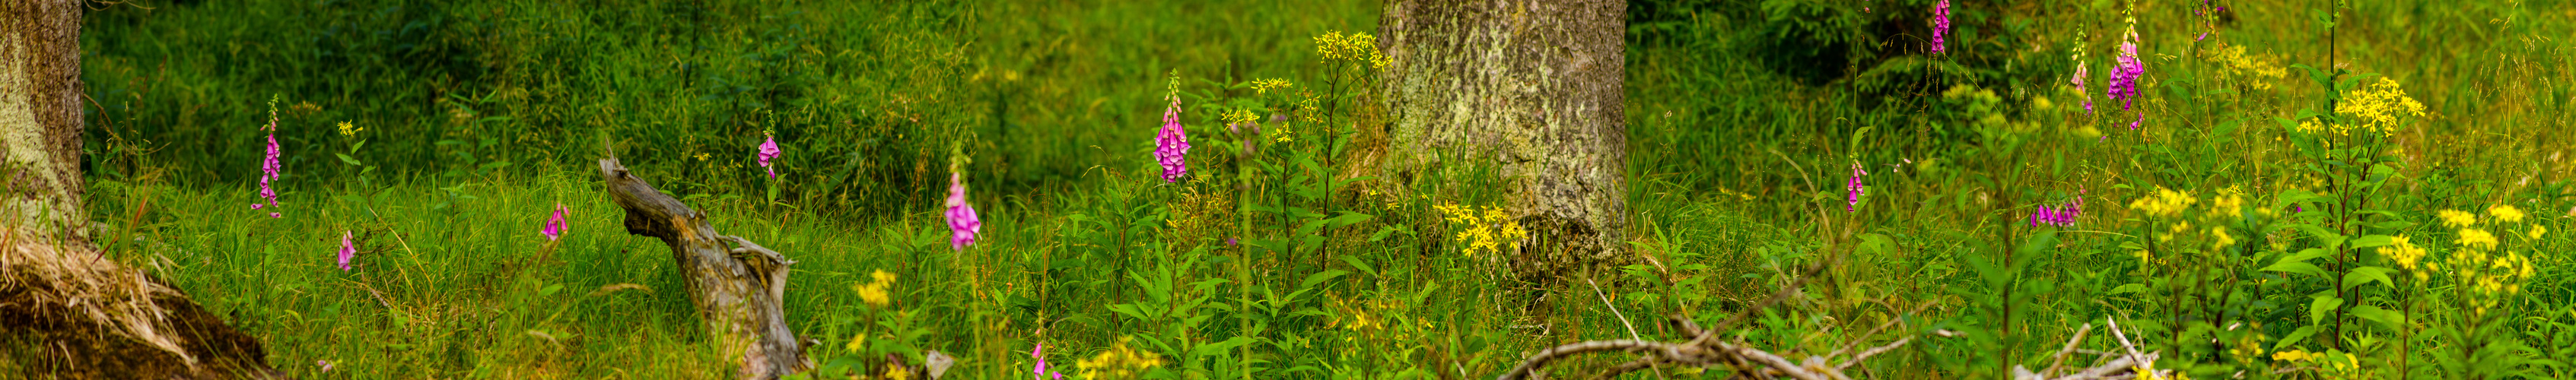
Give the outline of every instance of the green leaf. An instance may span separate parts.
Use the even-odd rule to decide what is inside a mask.
[[[1221,354],[1236,347],[1250,344],[1256,342],[1251,338],[1238,336],[1222,342],[1195,347],[1191,351],[1191,355],[1195,357],[1200,357]]]
[[[1339,270],[1328,270],[1323,272],[1313,274],[1308,276],[1302,283],[1300,288],[1312,288],[1319,284],[1337,277],[1350,273],[1350,272]]]
[[[2389,245],[2393,243],[2392,237],[2385,235],[2368,235],[2352,240],[2351,247],[2356,249],[2377,247]]]
[[[2286,335],[2274,346],[2273,350],[2277,351],[2286,348],[2295,346],[2309,337],[2322,331],[2324,326],[2316,325],[2310,325],[2301,327]]]
[[[2344,287],[2352,287],[2367,283],[2371,281],[2375,281],[2393,288],[2395,286],[2388,274],[2396,272],[2394,269],[2374,266],[2368,266],[2353,269],[2345,274],[2342,282]]]
[[[1373,275],[1379,275],[1376,269],[1354,256],[1349,256],[1339,256],[1342,260],[1356,268],[1361,270],[1366,273]]]
[[[2394,329],[2404,328],[2405,324],[2405,317],[2401,312],[2383,309],[2372,305],[2358,305],[2351,310],[2351,314],[2360,318],[2380,323],[2385,326]]]
[[[2137,293],[2147,291],[2149,287],[2144,284],[2136,283],[2129,283],[2114,288],[2109,291],[2108,294],[2114,294]]]
[[[2325,251],[2321,249],[2311,248],[2283,258],[2260,270],[2263,271],[2284,272],[2324,277],[2328,274],[2321,268],[2315,265],[2307,263],[2306,260],[2322,256]]]
[[[356,166],[362,166],[361,162],[346,154],[334,153],[335,156],[347,165]]]
[[[2314,295],[2308,313],[2311,321],[2311,325],[2318,325],[2323,323],[2326,317],[2339,308],[2343,304],[2344,300],[2340,298],[2324,295]]]

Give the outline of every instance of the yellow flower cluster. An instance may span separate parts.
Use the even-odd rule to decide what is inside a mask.
[[[1228,124],[1233,124],[1257,121],[1259,117],[1253,111],[1246,109],[1238,109],[1229,111],[1221,115],[1221,119]]]
[[[1526,231],[1514,221],[1511,214],[1502,207],[1496,206],[1480,209],[1476,206],[1468,205],[1445,204],[1434,207],[1444,214],[1444,218],[1456,233],[1455,237],[1458,241],[1468,244],[1468,248],[1463,251],[1472,257],[1478,252],[1501,253],[1501,247],[1507,244],[1514,252],[1520,248],[1520,242],[1527,237]]]
[[[2456,243],[2462,248],[2449,256],[2442,265],[2425,264],[2426,270],[2446,274],[2464,288],[2473,292],[2469,298],[2473,313],[2481,314],[2501,304],[2502,300],[2520,294],[2521,283],[2535,276],[2534,262],[2531,258],[2507,247],[2503,238],[2485,229],[2475,228],[2477,216],[2468,212],[2453,210],[2443,210],[2436,213],[2446,226],[2456,228]],[[2522,223],[2530,216],[2512,205],[2491,205],[2486,212],[2495,221],[2494,227],[2506,232],[2508,236],[2525,238],[2521,242],[2526,244],[2538,239],[2548,231],[2537,223],[2523,233],[2513,233],[2510,224]],[[2410,260],[2392,255],[2403,266]]]
[[[1250,83],[1250,87],[1260,94],[1266,94],[1267,90],[1294,86],[1292,83],[1284,79],[1275,79],[1269,79],[1255,80]]]
[[[2212,54],[2205,57],[2206,61],[2217,63],[2224,67],[2224,72],[2227,76],[2244,80],[2248,88],[2255,90],[2268,90],[2273,86],[2269,80],[2277,80],[2287,76],[2287,70],[2280,66],[2269,57],[2257,54],[2248,54],[2243,46],[2230,45],[2211,50]]]
[[[2466,212],[2455,210],[2441,210],[2436,213],[2438,218],[2443,221],[2444,226],[2458,228],[2472,226],[2477,223],[2475,215]]]
[[[2163,188],[2159,186],[2155,196],[2141,198],[2128,205],[2133,209],[2139,210],[2155,216],[2170,217],[2175,217],[2197,202],[2196,198],[2186,193]]]
[[[2228,218],[2241,218],[2244,201],[2242,196],[2234,191],[2235,187],[2220,191],[2221,195],[2217,197],[2213,198],[2213,203],[2214,211]]]
[[[355,133],[363,131],[364,127],[354,127],[352,123],[348,121],[344,121],[337,124],[338,129],[340,133],[345,136],[354,136]]]
[[[2348,93],[2335,110],[2358,120],[2359,125],[2335,124],[2331,132],[2338,135],[2347,133],[2355,127],[2384,134],[2392,134],[2400,117],[2424,117],[2424,105],[2408,96],[2396,81],[2382,77],[2364,88]],[[2300,121],[2299,129],[2305,132],[2316,133],[2325,130],[2315,118]]]
[[[1381,68],[1388,63],[1388,59],[1377,49],[1375,36],[1365,33],[1354,33],[1345,35],[1337,30],[1314,37],[1318,52],[1326,61],[1343,60],[1367,64],[1372,68]]]
[[[863,302],[873,306],[882,307],[891,303],[888,291],[893,284],[897,277],[895,274],[879,270],[871,272],[872,282],[864,284],[853,284],[853,288],[859,295]]]
[[[2391,245],[2379,248],[2378,252],[2383,256],[2395,261],[2403,269],[2414,273],[2415,277],[2420,281],[2426,278],[2428,274],[2418,269],[2422,260],[2427,254],[2426,250],[2411,243],[2409,236],[2400,235],[2392,238]]]
[[[2493,250],[2499,243],[2495,236],[2488,232],[2481,229],[2465,228],[2458,231],[2458,239],[2456,243],[2469,248]]]
[[[1079,360],[1074,364],[1082,379],[1127,379],[1139,377],[1145,371],[1163,364],[1163,359],[1155,353],[1133,349],[1129,343],[1131,338],[1123,337],[1110,348],[1090,358]]]
[[[2525,213],[2517,208],[2509,205],[2501,204],[2491,206],[2488,210],[2489,214],[2495,217],[2497,221],[2505,223],[2519,223],[2526,217]]]

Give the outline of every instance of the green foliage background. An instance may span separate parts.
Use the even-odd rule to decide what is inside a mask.
[[[1923,336],[1856,369],[1872,378],[2000,378],[2016,365],[2044,369],[2067,339],[2091,324],[2083,349],[2118,350],[2100,329],[2108,319],[2191,378],[2567,378],[2576,349],[2576,300],[2567,232],[2517,239],[2529,225],[2568,232],[2570,112],[2576,6],[2564,1],[2217,2],[2231,10],[2202,19],[2191,1],[1954,1],[1947,53],[1926,52],[1933,0],[1632,0],[1627,63],[1633,259],[1545,284],[1512,275],[1498,255],[1471,255],[1466,226],[1441,206],[1496,206],[1490,170],[1457,167],[1408,182],[1369,177],[1357,158],[1373,141],[1369,108],[1300,108],[1302,96],[1365,104],[1351,67],[1320,58],[1312,38],[1329,31],[1373,32],[1379,4],[1368,2],[801,2],[277,1],[102,4],[85,17],[90,195],[111,258],[155,272],[269,345],[270,362],[292,375],[320,378],[716,378],[730,373],[696,325],[664,247],[623,233],[592,172],[604,138],[634,170],[713,216],[719,230],[755,239],[796,259],[787,312],[827,374],[870,374],[931,348],[958,356],[964,378],[1026,376],[1034,343],[1069,377],[1122,378],[1079,370],[1121,344],[1159,356],[1146,378],[1488,378],[1542,347],[1585,339],[1686,339],[1664,314],[1710,323],[1749,314],[1727,337],[1778,352],[1809,355]],[[2443,263],[2491,253],[2456,243],[2466,228],[2441,224],[2437,210],[2468,210],[2537,267],[2510,296],[2471,292],[2479,272],[2420,270],[2380,253],[2406,235]],[[2396,81],[2427,110],[2386,135],[2302,133],[2299,121],[2354,122],[2323,111],[2367,74]],[[1148,152],[1175,73],[1193,145],[1193,180],[1164,185]],[[974,248],[948,251],[939,208],[953,148],[973,158],[962,169],[987,226]],[[2134,11],[2149,79],[2135,111],[2099,97],[2127,15]],[[281,219],[250,210],[271,107],[285,154]],[[1301,116],[1258,137],[1228,132],[1220,115],[1234,109]],[[2086,202],[2075,227],[2026,224],[2035,206]],[[2198,204],[2169,216],[2128,207],[2165,188]],[[570,205],[572,230],[558,243],[536,234],[554,204]],[[784,148],[774,181],[753,160],[766,131]],[[1558,363],[1558,376],[1577,375],[1629,359],[1604,355]],[[1628,378],[1726,378],[1731,369],[1664,369]],[[877,270],[895,275],[888,305],[861,301]],[[361,251],[355,272],[331,262],[345,231]],[[2357,353],[2339,364],[2278,358],[2292,351]],[[1848,206],[1842,184],[1857,163],[1868,193]],[[2067,85],[2079,49],[2093,74],[2083,93]],[[1750,308],[1789,283],[1806,290],[1776,308]],[[2492,205],[2514,205],[2532,216],[2510,224],[2487,214]],[[1294,81],[1289,91],[1252,91],[1247,80]],[[1830,270],[1802,280],[1799,268],[1831,260]]]

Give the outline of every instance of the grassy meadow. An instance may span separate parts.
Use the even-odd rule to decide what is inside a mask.
[[[1510,272],[1512,222],[1492,168],[1450,167],[1399,180],[1352,158],[1386,142],[1365,54],[1382,5],[1374,2],[921,2],[249,0],[134,2],[97,6],[84,17],[89,203],[107,256],[165,279],[267,346],[270,364],[297,378],[725,378],[733,371],[696,320],[670,252],[658,240],[626,234],[593,163],[609,149],[638,175],[704,212],[722,233],[743,236],[795,259],[785,309],[824,378],[884,378],[890,362],[918,363],[925,349],[956,356],[950,378],[1028,378],[1037,364],[1078,379],[1490,379],[1546,346],[1596,339],[1690,340],[1666,315],[1720,325],[1723,338],[1798,359],[1912,340],[1848,370],[1862,378],[2008,378],[2019,368],[2088,367],[2130,339],[2173,379],[2576,378],[2576,176],[2565,153],[2576,146],[2576,3],[2565,1],[2219,1],[1631,0],[1626,73],[1630,238],[1626,258],[1543,282]],[[1153,140],[1173,97],[1190,140],[1189,177],[1165,183]],[[972,246],[952,250],[942,205],[954,172],[984,223]],[[2129,99],[2105,96],[2131,30],[2143,73]],[[1555,377],[1584,377],[1632,358],[1601,353],[1551,365]],[[274,209],[259,195],[272,119],[282,167]],[[1664,367],[1622,377],[1729,379],[1738,369]],[[557,204],[569,209],[560,241],[540,233]],[[1942,52],[1930,51],[1936,8],[1947,6]],[[765,168],[756,147],[773,137],[783,152]],[[348,270],[337,263],[344,236],[356,254]],[[1226,126],[1259,119],[1258,133]]]

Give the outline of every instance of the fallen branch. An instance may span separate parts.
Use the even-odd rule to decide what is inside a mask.
[[[702,213],[657,190],[642,179],[633,175],[612,156],[598,161],[606,189],[615,203],[625,210],[624,226],[630,234],[660,238],[668,245],[684,279],[684,290],[707,328],[723,350],[739,350],[739,377],[746,379],[772,379],[811,369],[813,364],[802,352],[803,345],[788,326],[782,308],[788,265],[796,262],[741,237],[718,234]]]

